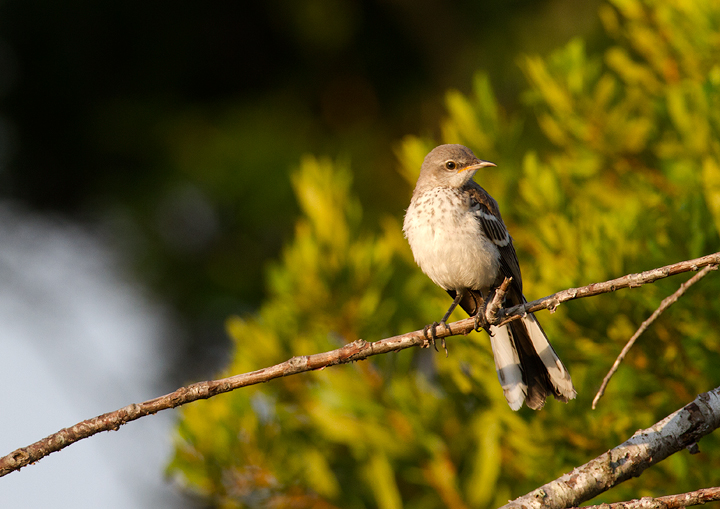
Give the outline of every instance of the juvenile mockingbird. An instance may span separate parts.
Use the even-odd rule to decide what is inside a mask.
[[[457,304],[476,320],[476,326],[484,323],[485,302],[506,277],[512,277],[503,305],[512,306],[526,302],[522,292],[522,279],[516,253],[495,201],[486,191],[472,180],[476,170],[496,164],[477,159],[471,150],[461,145],[442,145],[435,148],[425,157],[410,205],[405,216],[403,229],[417,263],[433,282],[448,292],[454,301],[440,322],[444,325]],[[531,312],[520,319],[500,327],[492,326],[488,328],[498,376],[508,403],[513,410],[518,410],[524,401],[529,408],[541,409],[549,393],[564,403],[576,395],[569,373],[554,351],[538,321]],[[430,328],[434,345],[437,321]]]

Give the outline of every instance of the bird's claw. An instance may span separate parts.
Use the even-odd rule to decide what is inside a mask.
[[[442,324],[446,329],[450,330],[446,323],[443,321],[439,323],[434,321],[431,325],[426,325],[423,329],[423,333],[427,342],[428,340],[435,349],[437,353],[439,351],[436,346],[437,334],[436,329],[438,325]],[[447,358],[448,356],[448,351],[444,337],[440,338],[442,347],[445,351]],[[430,331],[430,335],[428,335],[428,331]]]
[[[485,330],[491,338],[494,335],[490,329],[490,325],[487,321],[484,310],[484,305],[482,310],[475,315],[474,320],[474,329],[477,333],[481,329]]]
[[[423,329],[423,334],[425,338],[435,349],[437,352],[436,342],[437,336],[436,329],[439,324],[438,322],[433,322],[432,324],[426,325]],[[430,331],[430,335],[428,335],[428,331]]]
[[[437,326],[441,325],[448,330],[451,330],[443,320],[441,323],[434,322],[430,325],[426,325],[423,329],[423,334],[433,347],[437,353],[439,351],[435,343],[437,340]],[[440,340],[440,346],[442,346],[445,351],[445,357],[449,356],[448,355],[447,346],[445,343],[445,337],[443,336]],[[430,335],[428,337],[428,331],[430,331]]]

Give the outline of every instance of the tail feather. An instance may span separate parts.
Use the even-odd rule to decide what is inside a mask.
[[[564,402],[575,398],[576,394],[569,373],[550,344],[538,321],[532,313],[503,327],[491,327],[492,336],[491,341],[498,377],[509,405],[514,410],[518,410],[524,401],[529,408],[537,410],[543,407],[548,396],[552,395],[557,399]]]
[[[548,396],[552,395],[559,401],[566,402],[575,398],[576,394],[570,375],[552,347],[537,319],[531,312],[520,319],[501,327],[490,326],[491,341],[497,373],[506,399],[513,410],[518,410],[524,402],[531,409],[539,409],[543,407]],[[459,304],[471,317],[481,309],[482,297],[479,291],[469,290]],[[520,292],[511,293],[506,300],[508,304],[515,305],[526,301]],[[447,292],[454,298],[456,294],[452,289]]]
[[[535,351],[542,362],[548,374],[548,378],[551,384],[553,390],[552,392],[555,398],[563,402],[567,402],[576,397],[576,392],[569,373],[553,348],[534,314],[528,314],[523,320],[528,332]]]
[[[527,386],[523,380],[523,374],[518,353],[515,347],[515,343],[511,336],[511,331],[508,326],[496,327],[491,325],[490,330],[492,334],[490,338],[492,348],[498,377],[506,399],[511,409],[518,410],[521,406],[526,397],[527,391]]]

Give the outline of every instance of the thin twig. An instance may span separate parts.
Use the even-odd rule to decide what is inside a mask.
[[[366,359],[372,356],[417,346],[427,346],[428,342],[422,329],[370,343],[359,340],[332,351],[305,356],[294,357],[282,363],[255,371],[218,380],[201,382],[177,389],[172,393],[95,417],[61,430],[33,444],[16,450],[0,459],[0,477],[6,475],[74,443],[103,431],[116,430],[126,423],[157,412],[244,387],[266,382],[278,378],[340,364]],[[638,274],[632,274],[608,282],[596,283],[580,288],[565,290],[544,298],[499,312],[492,323],[499,326],[527,313],[544,309],[554,310],[560,303],[574,299],[593,296],[623,288],[636,287],[666,277],[713,264],[720,265],[720,252],[700,258],[681,262]],[[469,318],[452,323],[448,326],[439,325],[435,333],[438,338],[470,333],[474,328],[475,318]]]
[[[701,394],[692,402],[647,429],[637,431],[632,437],[622,444],[553,481],[531,492],[508,503],[500,509],[562,509],[576,506],[627,480],[640,475],[646,469],[658,463],[674,453],[687,448],[691,451],[697,450],[697,442],[720,426],[720,386],[711,391]]]
[[[699,505],[714,501],[720,500],[720,487],[712,487],[686,493],[659,497],[655,498],[647,497],[630,501],[590,506],[583,506],[583,509],[678,509],[695,505]]]
[[[718,265],[708,265],[687,281],[682,284],[677,291],[663,300],[660,305],[652,314],[648,319],[644,321],[627,343],[618,356],[610,370],[604,378],[600,387],[592,402],[592,409],[594,410],[599,400],[603,395],[611,378],[615,373],[631,348],[639,337],[660,315],[680,298],[684,294],[686,290],[705,276],[711,271],[717,270]]]
[[[486,305],[485,316],[486,320],[490,323],[497,320],[498,313],[502,308],[502,304],[508,288],[512,281],[512,277],[508,278],[506,277],[501,285],[496,290],[491,301]]]

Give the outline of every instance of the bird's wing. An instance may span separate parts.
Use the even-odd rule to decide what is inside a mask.
[[[515,296],[522,298],[522,281],[520,269],[516,253],[511,238],[503,221],[497,203],[483,188],[471,180],[465,187],[471,201],[471,206],[487,238],[496,245],[500,253],[501,272],[504,277],[512,277],[512,286],[517,291]]]

